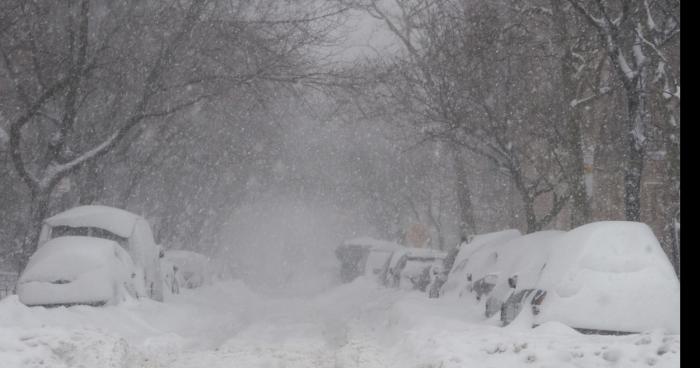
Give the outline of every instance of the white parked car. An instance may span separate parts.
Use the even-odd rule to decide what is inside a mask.
[[[47,241],[32,257],[18,281],[18,294],[21,302],[30,306],[41,305],[46,306],[83,304],[92,305],[117,304],[128,296],[137,297],[136,287],[131,275],[135,269],[131,258],[121,246],[112,240],[74,236],[64,236]]]
[[[155,244],[149,223],[142,217],[120,209],[104,206],[91,205],[76,207],[44,220],[38,247],[18,281],[17,291],[20,301],[28,305],[102,304],[119,302],[128,294],[138,297],[148,297],[159,301],[163,301],[163,284],[160,266],[161,248]]]
[[[569,231],[541,231],[522,236],[516,229],[478,236],[461,249],[454,266],[442,290],[441,296],[463,298],[467,305],[483,309],[486,317],[499,316],[503,324],[509,324],[524,311],[531,314],[532,323],[536,325],[552,321],[560,322],[584,332],[621,334],[661,328],[671,333],[680,333],[680,284],[672,266],[650,228],[643,223],[620,221],[608,221],[588,224]]]
[[[360,276],[365,276],[380,282],[386,277],[386,269],[389,259],[394,252],[405,248],[398,244],[389,241],[379,240],[368,237],[361,237],[344,241],[335,251],[336,256],[341,263],[340,276],[342,282],[349,282]]]

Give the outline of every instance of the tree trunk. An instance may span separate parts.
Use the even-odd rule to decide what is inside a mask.
[[[628,132],[627,141],[626,165],[624,169],[624,192],[625,216],[626,220],[631,221],[639,222],[641,218],[641,182],[644,164],[644,136],[646,124],[646,117],[644,94],[642,90],[636,89],[627,91],[628,118],[627,127]]]
[[[527,228],[526,233],[532,233],[541,230],[541,226],[539,225],[537,220],[533,201],[526,193],[522,193],[523,207],[526,216],[526,220]]]
[[[579,118],[575,107],[570,105],[571,101],[577,98],[576,82],[573,77],[576,72],[573,56],[571,50],[570,40],[565,13],[560,0],[551,0],[552,11],[557,44],[562,55],[559,61],[559,70],[562,87],[561,99],[558,104],[561,108],[561,118],[564,128],[563,134],[564,138],[563,143],[570,159],[569,173],[567,175],[568,181],[571,188],[571,228],[591,222],[591,205],[585,182],[585,166],[582,139]]]
[[[93,160],[86,164],[81,171],[82,177],[82,182],[79,188],[79,205],[89,205],[94,203],[101,197],[104,190],[104,177],[97,160]]]
[[[476,225],[473,211],[473,204],[471,198],[471,192],[468,181],[468,175],[464,161],[459,150],[454,144],[449,147],[452,152],[453,160],[456,176],[456,189],[460,212],[460,231],[462,236],[467,236],[471,234],[476,234]]]
[[[18,268],[21,272],[26,265],[29,259],[37,249],[38,243],[43,221],[48,215],[50,200],[51,189],[41,189],[31,194],[29,219],[22,244],[22,248],[17,254],[17,260]]]
[[[666,248],[670,250],[670,254],[674,267],[679,278],[680,278],[680,234],[676,222],[680,223],[680,123],[676,116],[679,106],[676,97],[667,94],[661,96],[666,100],[664,104],[667,122],[664,126],[665,147],[666,155],[665,159],[666,183],[666,188],[664,196],[666,221],[664,241]]]

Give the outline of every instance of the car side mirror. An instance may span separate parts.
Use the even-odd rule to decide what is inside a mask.
[[[509,278],[508,279],[508,283],[511,288],[515,288],[517,287],[517,283],[518,277],[519,276],[515,275]]]

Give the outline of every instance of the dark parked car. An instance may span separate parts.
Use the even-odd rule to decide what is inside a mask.
[[[337,257],[341,264],[340,273],[341,282],[350,282],[360,276],[367,276],[375,279],[379,281],[383,280],[385,276],[387,263],[394,252],[403,248],[400,244],[375,239],[367,237],[363,237],[345,241],[335,251]]]

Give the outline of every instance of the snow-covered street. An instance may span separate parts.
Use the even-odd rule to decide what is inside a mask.
[[[629,336],[605,336],[583,335],[560,324],[546,324],[532,330],[516,322],[505,328],[497,327],[495,321],[483,321],[451,299],[427,299],[423,293],[384,289],[362,278],[354,282],[330,289],[312,297],[281,297],[257,294],[238,281],[220,282],[200,289],[188,290],[161,303],[145,299],[101,308],[82,306],[51,308],[27,308],[13,295],[0,301],[0,361],[3,367],[223,367],[423,367],[509,367],[526,366],[549,367],[676,367],[680,365],[680,336],[654,331]]]
[[[29,1],[0,0],[0,368],[510,368],[515,367],[592,368],[680,367],[681,295],[681,137],[680,0],[180,0],[176,1],[108,0]]]

